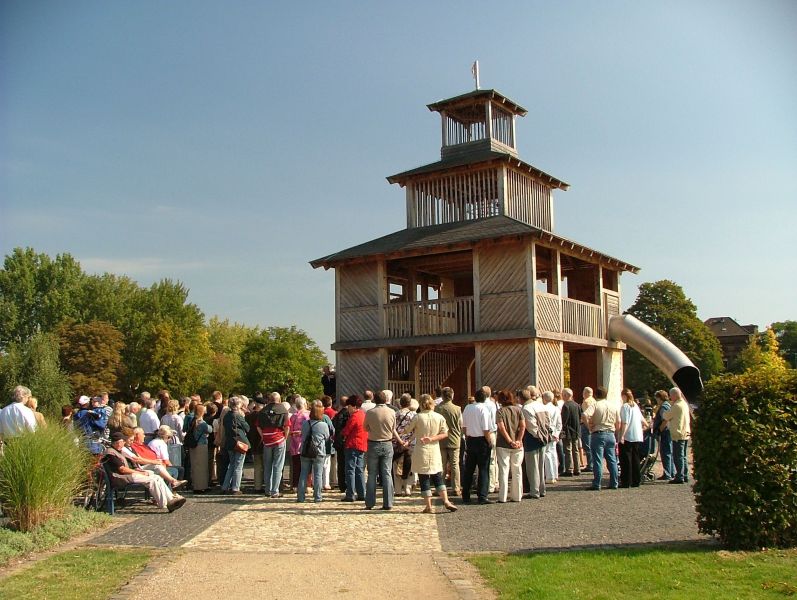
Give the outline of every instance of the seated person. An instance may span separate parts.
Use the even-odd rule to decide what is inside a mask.
[[[174,465],[170,462],[169,455],[168,443],[174,435],[174,431],[167,425],[161,425],[156,432],[155,437],[147,445],[155,454],[157,459],[161,460],[163,465],[166,466],[168,471],[174,474],[178,479],[182,476],[184,469],[180,466]]]
[[[125,436],[120,432],[111,434],[111,446],[105,450],[103,461],[108,467],[111,477],[111,487],[119,487],[131,483],[141,484],[146,486],[156,505],[160,508],[167,508],[170,513],[182,507],[186,500],[185,498],[172,492],[161,477],[155,473],[134,467],[129,458],[123,452],[126,442]]]
[[[162,460],[158,458],[154,451],[144,443],[145,435],[142,428],[137,427],[129,440],[128,445],[123,448],[122,451],[130,461],[138,467],[158,474],[175,489],[187,483],[187,481],[176,479],[177,472],[177,468],[165,466]]]

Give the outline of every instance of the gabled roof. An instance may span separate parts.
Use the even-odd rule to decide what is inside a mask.
[[[758,327],[754,325],[749,325],[743,326],[730,317],[713,317],[708,319],[704,322],[716,337],[740,336],[751,335],[757,333]]]
[[[450,98],[438,101],[426,106],[430,111],[437,112],[465,104],[471,104],[471,100],[476,98],[491,99],[504,106],[508,110],[516,115],[523,116],[527,115],[527,110],[494,89],[479,89]]]
[[[555,188],[567,190],[570,185],[554,177],[521,160],[512,154],[485,149],[478,152],[445,159],[394,175],[387,177],[388,182],[392,184],[397,183],[404,186],[407,181],[414,177],[435,172],[443,172],[468,165],[494,162],[506,162],[517,168],[524,170]]]
[[[526,224],[506,216],[495,216],[486,218],[415,228],[407,228],[315,260],[309,263],[314,267],[333,268],[348,262],[380,258],[393,259],[416,255],[429,254],[472,248],[477,242],[515,237],[527,237],[543,240],[567,249],[578,256],[595,259],[625,271],[638,272],[638,267],[581,245],[544,230]]]

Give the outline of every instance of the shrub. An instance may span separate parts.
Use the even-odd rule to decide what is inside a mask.
[[[727,375],[714,379],[706,386],[693,435],[695,490],[700,532],[716,535],[725,546],[740,549],[751,549],[765,547],[788,547],[797,545],[797,370],[764,368],[739,375]]]
[[[85,481],[91,458],[82,445],[76,444],[74,434],[59,427],[50,426],[6,441],[4,452],[0,458],[0,504],[12,528],[28,531],[52,518],[62,516],[71,505],[76,494]]]

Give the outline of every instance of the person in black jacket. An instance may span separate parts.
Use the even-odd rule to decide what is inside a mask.
[[[569,388],[562,389],[562,398],[564,402],[561,415],[562,421],[562,431],[561,436],[563,444],[564,460],[565,472],[561,475],[569,477],[580,474],[580,466],[579,437],[582,408],[573,400],[573,391]]]
[[[237,495],[241,494],[240,487],[244,461],[249,445],[247,434],[250,428],[244,417],[244,400],[234,395],[228,402],[229,411],[224,417],[222,425],[225,431],[224,449],[228,452],[229,463],[222,487],[222,493]]]
[[[332,421],[334,428],[334,432],[333,444],[338,455],[337,466],[337,477],[338,487],[341,492],[346,492],[345,469],[345,461],[343,458],[345,449],[342,434],[343,429],[351,415],[346,408],[347,395],[340,398],[339,409]]]

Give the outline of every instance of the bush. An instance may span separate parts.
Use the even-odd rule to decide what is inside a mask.
[[[6,441],[4,452],[0,458],[0,504],[10,526],[21,531],[28,531],[52,518],[59,517],[72,505],[73,499],[86,480],[91,457],[82,445],[76,444],[74,434],[59,427],[50,426]]]
[[[752,549],[764,547],[791,547],[797,545],[797,371],[765,368],[738,375],[727,375],[713,379],[706,386],[693,435],[695,489],[699,530],[717,536],[725,546],[738,549]]]

